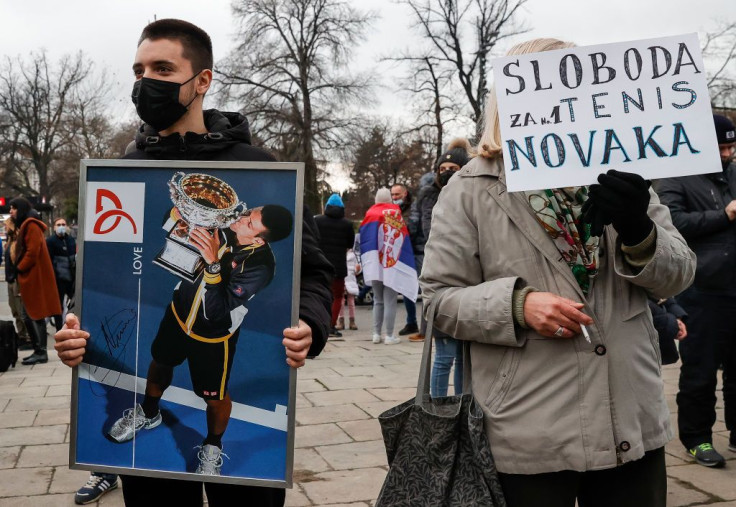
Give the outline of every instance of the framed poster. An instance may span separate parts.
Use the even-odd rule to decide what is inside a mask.
[[[84,362],[74,370],[70,462],[72,468],[152,476],[290,488],[293,454],[296,371],[287,365],[282,341],[284,328],[297,325],[302,212],[303,163],[104,160],[82,160],[80,184],[80,218],[76,309],[82,328],[90,333]]]

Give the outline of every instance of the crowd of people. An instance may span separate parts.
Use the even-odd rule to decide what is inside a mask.
[[[483,133],[476,147],[463,138],[451,142],[430,173],[413,189],[402,183],[378,190],[357,231],[344,214],[345,205],[337,193],[327,200],[324,213],[313,218],[305,209],[302,261],[301,327],[284,338],[289,365],[299,367],[321,351],[328,337],[340,338],[341,331],[357,329],[354,306],[358,273],[373,290],[373,344],[395,345],[405,336],[412,342],[434,339],[435,357],[431,382],[432,397],[446,396],[453,366],[455,394],[463,392],[463,369],[470,370],[470,388],[484,410],[485,427],[509,507],[634,506],[664,507],[667,501],[664,445],[674,437],[663,389],[660,365],[682,360],[677,398],[679,439],[698,464],[720,468],[726,460],[713,446],[717,377],[722,368],[726,427],[730,433],[729,450],[736,453],[736,263],[736,130],[729,118],[714,116],[722,167],[711,174],[649,182],[636,174],[612,170],[599,175],[596,185],[507,193],[496,98],[488,93]],[[24,364],[46,363],[46,318],[54,318],[58,356],[70,367],[82,362],[88,337],[73,314],[61,327],[63,310],[74,297],[75,247],[63,218],[55,219],[51,235],[25,199],[12,200],[5,257],[9,296],[19,335],[34,349]],[[155,150],[146,144],[151,135],[141,136],[127,158],[166,158],[169,145],[179,159],[203,158],[194,141],[181,153],[179,137],[206,134],[211,125],[202,109],[202,99],[212,80],[210,37],[192,24],[176,20],[158,20],[144,29],[136,57],[138,89],[156,82],[175,83],[182,103],[169,97],[160,104],[135,103],[147,134],[159,135]],[[122,486],[127,506],[159,500],[180,505],[202,505],[201,482],[126,476]],[[223,505],[232,494],[266,505],[284,505],[284,490],[207,483],[210,505]],[[78,503],[93,501],[117,484],[117,478],[94,473]],[[523,54],[568,48],[572,44],[554,39],[538,39],[514,46],[508,54]],[[221,149],[205,153],[205,159],[270,160],[247,153],[245,141]],[[437,307],[433,336],[426,338],[425,310],[434,299]],[[407,318],[400,331],[395,330],[399,294],[403,297]],[[161,75],[157,63],[164,56],[179,63],[175,71]],[[209,53],[209,67],[195,67],[190,54]],[[469,344],[470,364],[463,364],[463,344]],[[421,293],[424,310],[418,317],[416,302]]]
[[[73,302],[75,281],[76,249],[75,241],[66,231],[66,220],[60,217],[55,220],[54,233],[47,236],[48,227],[29,201],[21,196],[9,201],[10,217],[5,220],[6,239],[2,259],[4,263],[9,305],[15,322],[19,350],[33,350],[32,354],[22,360],[22,365],[31,365],[48,362],[47,344],[48,336],[46,319],[52,319],[58,332],[62,326],[62,308]]]

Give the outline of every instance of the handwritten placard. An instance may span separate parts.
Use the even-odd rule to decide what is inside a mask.
[[[715,172],[721,168],[703,62],[696,33],[662,38],[573,48],[494,59],[493,66],[508,191],[517,191],[591,184],[596,182],[597,175],[610,169],[639,173],[649,179]]]

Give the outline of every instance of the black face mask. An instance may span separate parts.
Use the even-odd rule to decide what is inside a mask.
[[[153,127],[157,132],[167,129],[181,118],[188,110],[189,105],[196,99],[197,95],[185,106],[179,102],[179,94],[181,86],[187,83],[196,77],[198,73],[183,83],[179,83],[148,78],[142,78],[134,83],[132,95],[132,101],[141,120]]]
[[[449,170],[440,174],[438,179],[441,186],[443,187],[447,185],[449,181],[450,178],[454,175],[456,171]]]

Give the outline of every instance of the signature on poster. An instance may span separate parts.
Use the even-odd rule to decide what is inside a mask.
[[[136,310],[132,308],[123,309],[109,316],[104,317],[100,324],[102,333],[105,339],[108,355],[113,356],[117,350],[125,346],[131,336],[134,329],[132,325],[136,320],[137,316]]]

